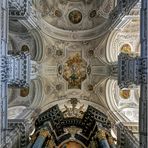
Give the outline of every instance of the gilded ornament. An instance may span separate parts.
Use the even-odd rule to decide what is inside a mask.
[[[131,53],[131,46],[128,44],[124,44],[121,48],[121,52],[129,54]]]
[[[46,147],[49,148],[55,148],[55,145],[52,139],[49,139],[47,142]]]
[[[34,134],[30,136],[31,140],[29,141],[32,143],[34,143],[36,139],[36,134]]]
[[[68,59],[64,65],[63,68],[63,76],[66,81],[68,81],[68,87],[69,89],[76,88],[81,89],[81,85],[82,81],[84,81],[85,80],[87,75],[86,74],[86,63],[82,58],[79,53],[74,53],[76,54],[72,54]]]
[[[113,145],[114,144],[114,140],[112,136],[109,136],[107,140],[108,140],[109,145]]]
[[[120,90],[120,96],[124,99],[128,99],[130,96],[130,90],[128,89],[122,89],[124,90]]]
[[[102,130],[100,130],[99,132],[98,130],[97,136],[99,140],[99,141],[107,139],[106,138],[106,131]]]
[[[64,106],[66,110],[64,110],[63,115],[64,113],[64,117],[73,117],[82,118],[84,114],[83,107],[84,109],[84,104],[82,105],[78,108],[77,109],[78,100],[75,98],[71,98],[71,100],[67,102],[70,102],[72,106],[73,107],[69,107],[65,105]]]
[[[46,130],[41,130],[39,134],[41,136],[45,137],[45,139],[48,135],[49,137],[49,132]]]

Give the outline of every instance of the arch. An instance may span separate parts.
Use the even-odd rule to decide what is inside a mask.
[[[34,29],[32,31],[31,29],[31,34],[33,37],[35,41],[35,55],[32,60],[40,62],[42,60],[44,52],[43,54],[44,51],[43,48],[44,48],[43,43],[43,39],[42,41],[41,34],[39,32]]]
[[[31,82],[31,86],[32,85],[30,88],[31,96],[29,96],[30,94],[27,96],[18,96],[16,95],[20,95],[20,89],[15,89],[10,91],[14,92],[10,94],[9,98],[16,98],[10,102],[9,100],[8,115],[8,119],[28,119],[32,120],[34,119],[34,115],[36,116],[38,115],[40,111],[39,107],[40,107],[43,100],[42,94],[43,96],[42,89],[42,81],[40,79],[36,79]],[[21,100],[23,101],[23,105],[21,105]],[[25,97],[27,98],[24,98]]]
[[[106,47],[106,57],[108,62],[111,63],[117,61],[117,57],[114,56],[118,54],[114,52],[116,51],[112,50],[114,49],[110,47],[113,47],[112,43],[113,45],[113,40],[114,40],[118,32],[119,31],[113,30],[115,31],[112,31],[108,38],[108,39]]]
[[[41,104],[43,100],[43,85],[42,81],[40,77],[39,77],[36,79],[32,80],[32,82],[34,85],[34,90],[31,91],[34,91],[35,90],[34,98],[32,103],[30,107],[36,107],[36,108],[41,106]]]
[[[120,97],[120,90],[117,84],[117,82],[118,81],[109,79],[106,84],[106,97],[107,105],[108,105],[110,109],[119,121],[124,122],[138,122],[138,112],[139,104],[138,106],[137,96],[135,92],[137,92],[139,88],[136,88],[130,89],[131,93],[129,97],[128,95],[128,99],[124,99],[121,95]]]
[[[19,21],[20,23],[21,24],[29,30],[29,32],[26,32],[32,36],[35,42],[35,53],[33,57],[32,56],[32,60],[36,61],[41,62],[42,58],[43,58],[44,52],[43,48],[44,48],[43,44],[43,40],[42,39],[41,34],[38,29],[34,29],[37,28],[36,24],[34,24],[34,20],[32,20],[33,18],[31,17],[33,17],[31,13],[31,16],[26,20],[21,20]]]
[[[139,45],[140,38],[139,37],[139,31],[136,30],[139,30],[139,25],[140,19],[139,14],[135,15],[126,15],[118,25],[110,34],[108,38],[108,40],[106,46],[106,57],[108,62],[111,63],[118,61],[118,54],[122,51],[120,51],[123,45],[129,45],[130,49],[130,53],[139,54],[140,50]],[[136,49],[139,48],[139,51]]]
[[[11,34],[9,34],[11,40],[9,40],[9,44],[11,42],[13,48],[14,45],[14,51],[29,51],[31,54],[32,61],[33,60],[40,62],[42,60],[43,56],[43,41],[41,35],[41,33],[36,29],[34,29],[34,27],[31,20],[31,22],[30,22],[27,20],[23,20],[19,21],[11,21],[10,26],[10,30]],[[18,43],[16,39],[15,40],[16,34],[18,34],[17,38],[20,37],[20,42]],[[31,40],[26,40],[24,39],[28,38]],[[9,52],[13,52],[11,51],[9,50]],[[19,45],[16,45],[17,44]]]
[[[79,99],[79,100],[81,103],[86,105],[86,106],[90,105],[97,109],[98,110],[106,115],[108,115],[108,110],[102,106],[91,101],[90,101],[83,99]],[[59,105],[59,108],[62,108],[67,100],[67,98],[59,100],[58,100],[51,102],[47,104],[43,107],[40,109],[42,109],[41,113],[42,113],[47,110],[53,106],[57,104]]]
[[[46,128],[50,132],[54,139],[57,146],[61,145],[62,142],[62,144],[67,140],[71,140],[71,139],[75,140],[76,139],[85,145],[85,147],[89,147],[88,146],[92,137],[95,135],[99,128],[107,130],[109,133],[111,129],[111,123],[107,115],[106,115],[95,108],[89,105],[82,118],[74,117],[64,117],[64,112],[62,112],[57,104],[56,104],[40,114],[36,120],[35,123],[36,131],[35,129],[36,134],[41,128]],[[79,130],[73,133],[69,128],[71,128],[74,127]]]
[[[61,9],[61,13],[65,14],[60,20],[65,22],[65,20],[69,22],[68,23],[69,24],[70,22],[69,18],[68,20],[67,19],[68,15],[71,11],[74,8],[70,5],[72,5],[75,3],[71,4],[67,1],[69,3],[68,5],[70,9],[65,9],[65,11],[63,13],[62,7],[58,5],[56,1],[46,1],[46,3],[43,3],[43,7],[42,9],[42,4],[37,0],[33,0],[33,4],[36,10],[37,8],[38,12],[38,18],[40,21],[38,25],[42,31],[42,32],[48,36],[61,40],[72,41],[81,41],[92,40],[97,38],[101,36],[107,32],[109,27],[110,27],[110,21],[108,21],[109,14],[111,11],[115,6],[115,1],[117,0],[111,0],[110,3],[108,1],[104,1],[101,3],[95,3],[95,5],[100,5],[98,6],[99,8],[101,4],[103,6],[99,9],[101,9],[99,13],[100,13],[99,17],[101,17],[101,23],[95,23],[97,22],[97,18],[94,23],[92,21],[93,19],[90,20],[89,17],[91,10],[92,12],[92,7],[87,13],[86,9],[84,12],[83,10],[83,6],[82,8],[80,4],[80,7],[82,15],[83,16],[83,14],[87,15],[88,13],[88,17],[83,17],[81,22],[84,29],[82,31],[82,27],[79,27],[79,25],[70,25],[72,28],[65,29],[65,26],[67,27],[68,26],[67,23],[66,23],[62,23],[66,25],[63,26],[56,25],[60,23],[57,22],[58,21],[58,18],[54,18],[57,20],[56,22],[58,23],[50,23],[50,21],[49,22],[47,20],[50,20],[47,17],[42,17],[42,14],[48,14],[48,7],[52,7],[52,5],[54,2],[57,6],[57,8]],[[85,25],[85,22],[88,21],[88,25]],[[89,28],[89,24],[93,24],[91,26]],[[90,4],[86,7],[89,8]],[[107,8],[108,4],[110,7]],[[50,17],[50,15],[47,16]],[[72,31],[75,30],[77,31]]]

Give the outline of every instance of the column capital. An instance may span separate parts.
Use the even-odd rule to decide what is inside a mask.
[[[53,148],[55,145],[52,139],[48,139],[46,146],[50,148]]]
[[[112,136],[110,136],[109,135],[108,140],[109,145],[113,145],[114,144],[114,140]]]
[[[40,130],[39,136],[42,136],[46,138],[48,135],[49,137],[49,131],[47,130]]]
[[[97,136],[99,140],[100,141],[106,139],[106,131],[104,130],[100,130],[97,132]]]
[[[34,143],[37,137],[36,134],[34,134],[30,136],[31,140],[29,141],[32,143]]]

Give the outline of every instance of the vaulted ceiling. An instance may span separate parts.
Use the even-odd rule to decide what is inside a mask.
[[[71,98],[75,98],[79,101],[80,105],[78,105],[77,109],[84,104],[86,108],[89,104],[105,112],[109,111],[111,106],[107,104],[109,103],[106,95],[108,89],[107,80],[114,77],[112,77],[111,65],[117,62],[117,55],[121,52],[120,48],[125,44],[130,44],[132,52],[138,52],[139,44],[139,40],[137,31],[139,23],[139,14],[133,13],[140,9],[138,8],[133,9],[128,18],[124,18],[122,23],[113,31],[107,30],[110,23],[108,18],[110,13],[117,3],[113,0],[36,0],[33,1],[32,11],[35,17],[38,26],[35,31],[24,27],[24,22],[17,22],[13,21],[10,25],[10,32],[9,36],[10,40],[10,50],[20,50],[23,45],[27,45],[31,54],[32,58],[31,77],[32,81],[29,90],[29,94],[25,97],[20,96],[20,90],[16,89],[9,89],[9,101],[10,111],[18,109],[20,112],[27,108],[39,108],[42,112],[44,111],[53,105],[58,104],[63,109],[65,108],[64,104],[67,104]],[[119,99],[120,93],[117,88],[113,90],[115,95],[114,99]],[[14,25],[18,26],[19,30],[14,30]],[[131,33],[136,38],[130,38]],[[117,82],[115,87],[117,87]]]
[[[95,0],[35,0],[33,1],[34,5],[34,9],[36,10],[36,14],[38,17],[39,21],[39,25],[42,31],[49,36],[60,39],[68,41],[74,41],[90,40],[98,37],[107,32],[106,28],[110,25],[109,20],[109,14],[114,7],[115,5],[115,1],[113,0],[99,0],[101,1]]]

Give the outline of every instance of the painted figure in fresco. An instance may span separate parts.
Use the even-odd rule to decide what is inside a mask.
[[[81,54],[77,53],[75,54],[70,57],[69,58],[64,65],[64,69],[63,76],[66,81],[68,81],[68,87],[71,88],[79,88],[80,90],[81,86],[81,82],[85,80],[86,78],[86,62],[84,61],[83,60],[80,55]]]
[[[73,24],[77,24],[81,22],[82,18],[82,16],[81,12],[77,10],[74,10],[70,12],[69,15],[69,19]]]

